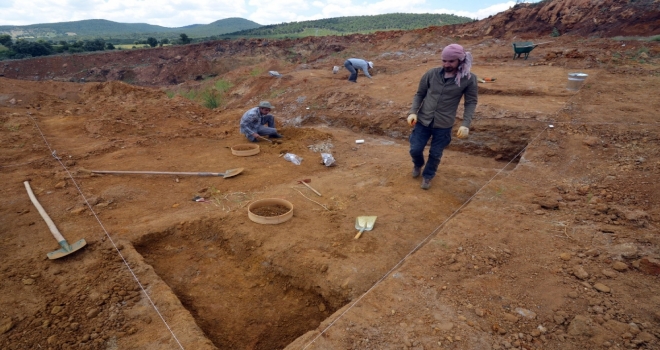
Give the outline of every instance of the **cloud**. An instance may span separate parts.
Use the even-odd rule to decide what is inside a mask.
[[[22,25],[76,21],[90,19],[103,19],[124,23],[145,23],[169,27],[179,27],[195,24],[207,24],[224,18],[235,17],[245,18],[260,24],[273,24],[335,17],[373,15],[392,13],[445,13],[474,18],[481,19],[505,10],[515,5],[514,1],[494,3],[499,0],[464,0],[457,2],[442,2],[442,6],[456,6],[459,10],[448,8],[441,8],[440,1],[422,0],[238,0],[20,0],[0,0],[0,25]]]
[[[285,22],[314,20],[324,18],[373,15],[392,13],[425,13],[452,14],[472,18],[482,19],[505,10],[515,5],[514,1],[495,4],[475,11],[455,10],[440,7],[425,0],[386,0],[366,2],[349,0],[315,0],[310,8],[306,1],[288,0],[281,1],[275,0],[250,0],[249,4],[257,7],[254,12],[250,15],[249,19],[261,24],[273,24]],[[474,7],[477,1],[468,1],[465,6],[469,3]],[[462,3],[457,3],[459,7]]]
[[[271,24],[287,22],[298,21],[299,16],[298,13],[305,12],[310,9],[309,2],[304,0],[279,0],[275,1],[271,0],[249,0],[248,4],[253,7],[253,12],[249,15],[248,19],[261,24]]]
[[[30,0],[19,2],[10,0],[10,4],[4,8],[0,15],[0,25],[21,25],[76,21],[90,19],[104,19],[124,23],[145,23],[170,27],[179,27],[194,24],[207,24],[224,18],[235,17],[248,17],[248,11],[244,1],[238,0],[109,0]]]

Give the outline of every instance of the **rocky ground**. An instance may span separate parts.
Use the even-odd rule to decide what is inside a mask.
[[[434,28],[418,31],[280,41],[215,42],[171,48],[10,61],[0,64],[1,171],[0,240],[4,251],[0,265],[0,347],[4,349],[436,349],[659,349],[660,331],[658,204],[660,164],[657,112],[660,108],[660,43],[566,35],[554,38],[528,31],[526,40],[546,42],[533,50],[528,60],[512,59],[511,42],[520,39],[514,31],[495,36],[475,32],[472,23],[462,28]],[[411,178],[405,118],[421,74],[438,65],[441,48],[456,40],[475,55],[474,74],[497,79],[479,86],[479,105],[467,140],[453,139],[429,191],[419,189],[419,180]],[[247,157],[233,156],[231,148],[246,142],[237,130],[240,115],[261,100],[272,101],[282,143],[259,142],[260,153]],[[247,206],[263,198],[282,198],[293,204],[293,218],[279,225],[262,225],[249,220]],[[45,255],[59,247],[26,192],[25,180],[68,242],[87,241],[83,250],[51,261]],[[376,62],[373,80],[360,76],[357,84],[347,84],[345,69],[334,75],[331,69],[353,55]],[[229,178],[188,175],[99,174],[95,171],[222,172],[243,167],[242,174]],[[373,229],[354,240],[356,216],[378,216]],[[589,74],[578,90],[567,90],[567,76],[574,71]],[[204,107],[203,93],[215,93],[221,104],[216,108]],[[332,168],[323,165],[321,153],[331,153],[337,162]],[[304,158],[299,166],[283,159],[286,152]],[[306,178],[320,196],[298,182]]]

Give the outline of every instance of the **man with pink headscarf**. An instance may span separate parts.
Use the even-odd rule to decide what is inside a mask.
[[[407,121],[414,128],[410,136],[410,154],[414,165],[412,173],[413,178],[422,177],[421,189],[429,189],[438,167],[444,150],[449,144],[451,140],[451,130],[455,122],[457,111],[461,98],[464,98],[464,110],[462,122],[456,133],[457,137],[464,138],[468,136],[470,124],[477,105],[478,96],[477,77],[470,72],[472,64],[472,56],[470,52],[466,52],[463,47],[457,44],[451,44],[444,48],[441,55],[443,67],[433,68],[426,72],[421,79],[411,107]],[[428,161],[424,160],[424,148],[431,139]]]

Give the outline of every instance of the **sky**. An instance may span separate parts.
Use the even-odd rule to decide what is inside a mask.
[[[196,24],[208,24],[221,19],[236,17],[247,19],[263,25],[337,17],[371,15],[394,13],[443,13],[479,19],[504,11],[515,5],[515,1],[497,0],[459,0],[449,1],[427,0],[315,0],[311,1],[297,0],[0,0],[0,25],[24,25],[76,21],[90,19],[103,19],[123,23],[145,23],[173,28]]]

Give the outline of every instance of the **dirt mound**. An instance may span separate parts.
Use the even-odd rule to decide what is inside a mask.
[[[584,0],[574,1],[553,0],[536,3],[526,3],[518,4],[506,11],[482,20],[466,24],[427,28],[408,32],[402,31],[380,32],[370,35],[355,34],[343,36],[317,37],[278,40],[258,39],[245,39],[230,41],[217,41],[181,46],[65,56],[53,56],[5,62],[0,68],[0,75],[15,79],[38,80],[53,80],[79,82],[98,82],[120,80],[131,84],[159,86],[174,85],[193,80],[201,80],[230,72],[242,66],[249,66],[255,63],[255,57],[298,64],[305,63],[324,62],[354,46],[359,46],[361,54],[381,52],[393,43],[409,46],[434,41],[440,36],[458,38],[490,37],[511,40],[537,39],[549,36],[555,27],[560,34],[600,37],[625,36],[647,36],[660,34],[660,6],[657,1],[645,0],[630,2],[619,0],[606,0],[598,2]],[[278,65],[266,69],[278,70]]]

